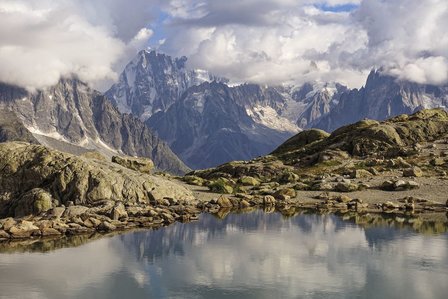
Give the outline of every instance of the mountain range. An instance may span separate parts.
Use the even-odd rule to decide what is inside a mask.
[[[268,86],[256,84],[230,84],[228,79],[216,76],[207,71],[190,68],[186,57],[176,58],[154,51],[141,51],[126,67],[115,84],[104,95],[75,78],[62,79],[54,86],[31,92],[19,87],[0,83],[0,141],[17,140],[42,144],[61,150],[78,154],[95,149],[106,156],[119,155],[143,156],[153,159],[158,169],[178,173],[186,173],[190,168],[197,169],[213,167],[229,161],[250,159],[270,153],[280,144],[303,129],[318,128],[331,132],[338,127],[366,118],[382,120],[402,113],[412,113],[422,108],[447,107],[448,87],[419,84],[400,80],[386,74],[381,70],[373,70],[368,77],[365,86],[359,89],[350,89],[336,82],[312,82],[297,86]]]
[[[150,157],[158,168],[176,173],[184,173],[190,169],[172,152],[167,144],[154,135],[148,127],[138,119],[128,114],[121,114],[101,93],[90,88],[85,84],[76,79],[61,79],[57,85],[39,91],[31,92],[21,88],[4,84],[0,85],[0,141],[20,140],[29,142],[42,144],[59,150],[76,154],[81,154],[87,151],[95,150],[108,157],[123,154],[134,156]]]

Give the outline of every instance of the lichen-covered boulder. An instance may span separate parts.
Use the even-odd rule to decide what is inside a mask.
[[[113,156],[111,161],[129,169],[143,173],[150,174],[154,168],[154,164],[152,160],[147,158],[127,157]]]
[[[192,192],[180,185],[163,178],[145,174],[125,168],[114,163],[97,160],[91,160],[52,150],[43,146],[17,142],[0,144],[0,197],[4,194],[7,199],[0,201],[0,216],[15,216],[16,208],[21,207],[17,211],[21,216],[25,211],[24,206],[28,207],[27,213],[46,210],[49,206],[49,199],[51,195],[52,203],[65,204],[72,202],[76,205],[90,206],[99,201],[107,200],[133,204],[138,203],[147,204],[166,197],[182,200],[193,200]],[[37,188],[45,191],[30,191]]]
[[[244,186],[257,186],[261,184],[259,180],[255,179],[254,177],[248,176],[244,176],[238,181]]]
[[[13,200],[11,208],[14,212],[14,217],[21,217],[32,214],[37,215],[48,211],[53,208],[53,198],[51,194],[43,189],[36,188],[27,192],[21,197]]]

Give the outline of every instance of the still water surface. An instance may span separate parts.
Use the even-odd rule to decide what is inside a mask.
[[[73,248],[64,248],[47,252],[0,253],[0,298],[221,298],[448,298],[448,234],[429,236],[415,233],[410,230],[391,227],[363,228],[334,216],[302,215],[287,219],[280,215],[257,212],[250,214],[230,215],[222,221],[210,215],[203,215],[198,223],[178,224],[156,231],[137,232],[101,239]]]

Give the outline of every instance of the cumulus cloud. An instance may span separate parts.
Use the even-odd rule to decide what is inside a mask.
[[[186,54],[191,57],[190,66],[210,69],[216,73],[238,81],[248,81],[271,84],[290,82],[301,83],[312,80],[340,81],[354,87],[362,85],[368,72],[373,68],[381,67],[387,72],[400,78],[420,83],[443,84],[447,82],[448,37],[444,29],[448,24],[448,2],[441,0],[399,0],[395,1],[375,0],[257,0],[231,0],[223,1],[173,0],[166,3],[164,9],[172,18],[167,25],[170,34],[162,49],[176,55]],[[354,9],[350,11],[342,9],[348,5]]]
[[[363,60],[365,65],[376,65],[384,67],[388,72],[401,78],[421,83],[439,84],[446,83],[448,78],[448,35],[445,30],[448,26],[448,2],[444,0],[409,0],[391,1],[363,0],[354,17],[363,27],[368,36],[368,44],[360,56]]]
[[[101,89],[105,89],[137,51],[150,45],[173,56],[188,56],[190,67],[207,69],[236,83],[251,82],[267,84],[300,83],[312,81],[337,81],[353,87],[361,86],[371,68],[382,68],[388,73],[402,79],[420,83],[445,84],[448,80],[448,34],[444,31],[448,26],[448,2],[444,0],[228,0],[136,0],[131,2],[122,0],[0,0],[0,80],[32,88],[54,84],[62,76],[73,74]]]
[[[146,44],[152,33],[146,26],[153,16],[150,9],[151,1],[140,0],[134,1],[131,6],[128,1],[116,0],[77,1],[71,0],[0,0],[0,81],[15,84],[29,88],[38,88],[54,84],[58,81],[61,76],[78,75],[81,79],[94,84],[99,84],[105,80],[115,79],[117,75],[117,67],[123,59],[131,54],[135,56],[135,48],[140,48]]]

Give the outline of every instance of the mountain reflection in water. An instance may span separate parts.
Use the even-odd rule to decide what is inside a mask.
[[[448,234],[430,236],[416,233],[411,230],[384,226],[378,226],[363,228],[333,215],[302,215],[286,218],[276,213],[255,212],[248,214],[232,214],[221,220],[209,215],[203,215],[198,223],[178,224],[155,231],[136,232],[101,239],[73,248],[65,248],[45,253],[0,253],[0,298],[201,298],[395,298],[445,298],[448,291]]]

